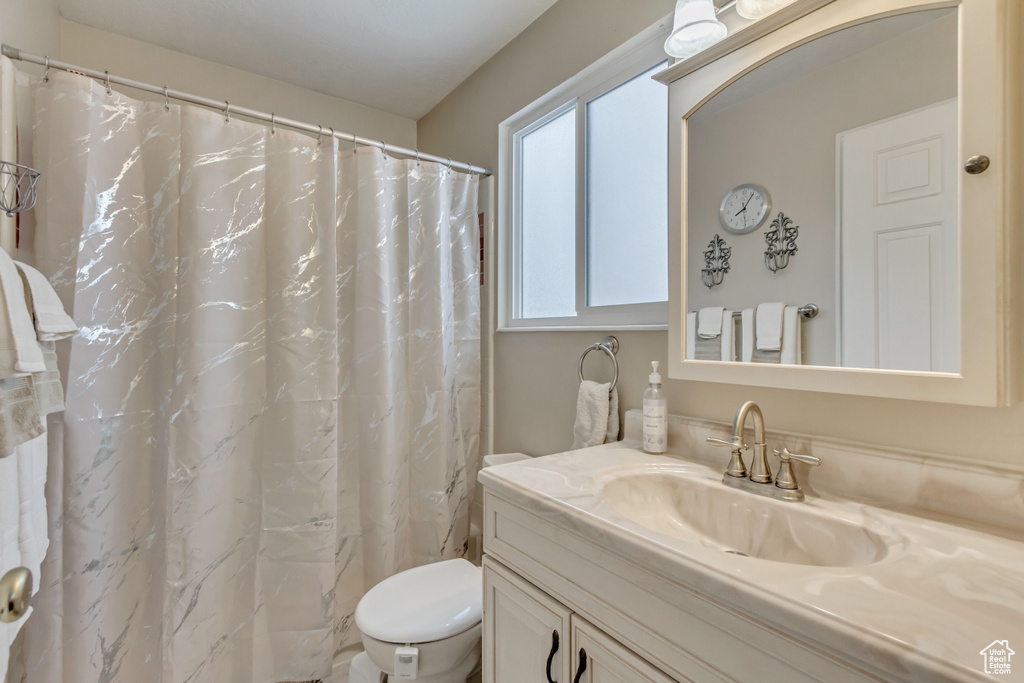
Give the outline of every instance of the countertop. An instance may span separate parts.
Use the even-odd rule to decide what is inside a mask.
[[[781,505],[806,505],[886,531],[895,542],[885,557],[876,563],[857,567],[807,566],[736,556],[652,531],[619,514],[600,497],[601,480],[612,470],[648,465],[679,465],[682,461],[691,475],[719,480],[723,472],[681,457],[644,454],[636,441],[625,441],[483,469],[478,479],[488,491],[608,548],[617,550],[655,571],[800,639],[911,680],[983,680],[1024,681],[1024,542],[909,514],[858,503],[809,495],[804,503],[777,503]],[[982,650],[995,641],[1003,641],[1020,652],[1007,675],[985,676]]]

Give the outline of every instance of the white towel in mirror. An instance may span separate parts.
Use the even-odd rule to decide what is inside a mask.
[[[801,317],[798,306],[786,306],[783,315],[783,329],[780,358],[780,364],[802,364]]]
[[[722,333],[723,325],[723,307],[707,307],[699,309],[697,316],[697,334],[700,339],[710,339],[718,337]]]
[[[741,362],[752,362],[754,347],[754,319],[755,313],[753,308],[748,308],[741,311],[741,345],[742,343],[741,358]]]
[[[715,338],[702,338],[698,332],[698,313],[688,313],[686,342],[687,350],[686,358],[692,360],[709,360],[736,361],[736,356],[733,311],[726,309],[720,309],[722,313],[719,314],[720,332]]]
[[[766,351],[777,351],[781,349],[783,329],[783,313],[785,305],[781,302],[760,303],[757,307],[755,317],[755,344],[757,350]]]
[[[802,365],[802,340],[801,317],[798,306],[784,306],[780,350],[761,350],[754,342],[756,313],[751,309],[746,309],[742,315],[742,326],[743,341],[742,360],[745,362]]]

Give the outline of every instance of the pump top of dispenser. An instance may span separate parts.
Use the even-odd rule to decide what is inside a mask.
[[[660,374],[658,373],[659,365],[659,361],[652,361],[652,372],[649,376],[649,384],[661,384],[662,379]]]

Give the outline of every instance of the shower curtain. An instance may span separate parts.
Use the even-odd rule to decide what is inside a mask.
[[[374,148],[338,151],[337,142],[269,128],[198,108],[136,101],[76,74],[55,73],[34,86],[34,164],[43,173],[36,210],[35,263],[51,280],[82,332],[59,350],[68,408],[49,422],[50,548],[28,629],[28,682],[221,683],[303,681],[328,677],[333,652],[359,639],[352,612],[365,590],[398,570],[464,554],[468,531],[468,507],[477,468],[479,420],[479,298],[475,178],[432,164],[390,158]]]

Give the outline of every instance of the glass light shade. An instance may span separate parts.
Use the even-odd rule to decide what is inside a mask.
[[[736,11],[741,17],[749,19],[758,19],[768,15],[785,6],[793,2],[795,0],[737,0]]]
[[[683,59],[694,55],[724,38],[727,33],[727,27],[716,18],[714,0],[678,0],[675,9],[673,29],[665,44],[665,50],[668,55]]]

